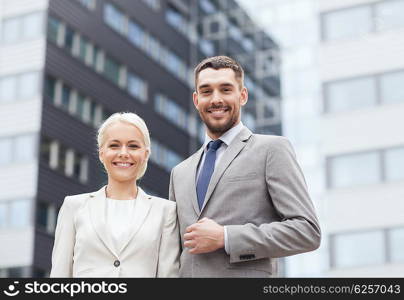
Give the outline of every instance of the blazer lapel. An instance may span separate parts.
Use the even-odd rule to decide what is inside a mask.
[[[192,157],[191,159],[189,168],[191,176],[187,176],[187,181],[189,182],[185,182],[183,183],[190,187],[190,192],[188,193],[190,196],[190,200],[192,203],[195,212],[199,217],[200,211],[197,198],[196,190],[196,186],[197,168],[201,158],[203,151],[203,147],[201,147]]]
[[[247,141],[252,134],[252,133],[249,129],[245,127],[241,131],[234,139],[228,147],[222,157],[221,160],[215,169],[213,173],[208,187],[203,205],[199,215],[200,215],[207,204],[215,188],[224,172],[239,153],[245,146]]]
[[[123,242],[120,248],[121,253],[129,243],[134,237],[144,223],[152,205],[152,200],[151,202],[152,197],[147,195],[139,186],[138,188],[138,195],[135,201],[136,201],[135,205],[134,214],[131,223],[128,225],[129,233],[126,238]]]
[[[116,249],[111,237],[110,233],[106,225],[106,194],[105,190],[106,186],[104,186],[98,191],[90,194],[89,206],[90,210],[90,216],[93,227],[97,234],[99,238],[104,244],[107,249],[115,256],[118,257]]]

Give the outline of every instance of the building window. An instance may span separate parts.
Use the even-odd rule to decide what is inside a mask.
[[[64,48],[68,50],[70,54],[73,54],[74,46],[74,39],[75,33],[70,27],[66,26],[65,27],[64,44]]]
[[[106,56],[105,57],[103,74],[105,75],[106,79],[107,78],[117,85],[119,84],[120,71],[122,66],[116,61],[110,57]]]
[[[146,102],[148,97],[147,86],[146,82],[141,79],[136,75],[133,73],[129,72],[128,75],[128,79],[127,86],[129,94],[140,100],[142,102]]]
[[[374,19],[376,23],[376,30],[380,31],[393,29],[404,28],[404,0],[392,0],[390,1],[382,1],[375,5],[375,17]]]
[[[47,35],[48,37],[53,43],[58,44],[58,38],[60,34],[61,26],[61,25],[60,21],[56,19],[51,16],[49,16],[48,19],[48,25],[47,30],[48,34]]]
[[[150,159],[155,163],[160,166],[164,169],[169,172],[171,172],[172,168],[182,161],[182,157],[177,154],[159,142],[153,139],[151,141],[151,147],[152,149]]]
[[[399,29],[404,27],[404,0],[390,0],[388,1],[380,1],[371,4],[358,6],[340,10],[324,13],[322,17],[322,35],[324,41],[358,37],[373,32],[377,32],[394,29]]]
[[[327,83],[325,86],[325,112],[337,112],[355,109],[377,105],[377,100],[376,79],[373,77],[364,77],[362,78],[357,78],[349,80],[340,81]]]
[[[85,7],[90,10],[94,10],[96,6],[96,0],[77,0],[79,3]]]
[[[61,106],[61,107],[67,111],[69,110],[70,103],[71,99],[71,90],[69,86],[63,85],[62,89]]]
[[[119,33],[124,34],[125,34],[125,26],[126,22],[125,19],[125,15],[118,9],[114,6],[108,3],[107,2],[104,6],[104,19],[107,24],[112,28]]]
[[[52,77],[48,75],[45,82],[45,90],[46,94],[54,105],[61,108],[83,122],[95,127],[98,127],[102,121],[104,111],[103,107],[76,90],[68,86],[63,82]]]
[[[247,52],[251,52],[254,51],[255,48],[254,43],[252,38],[248,37],[244,37],[241,42],[241,43],[243,47]]]
[[[179,105],[176,102],[161,94],[156,94],[155,99],[155,110],[171,122],[183,130],[188,131],[189,123],[188,113]]]
[[[4,165],[24,163],[33,161],[35,159],[36,139],[36,135],[32,134],[28,134],[26,135],[22,135],[11,137],[4,137],[0,138],[0,166]]]
[[[128,37],[129,41],[133,43],[133,45],[134,45],[139,48],[142,49],[145,47],[146,42],[146,34],[145,32],[139,25],[132,21],[129,21],[128,32]]]
[[[370,76],[330,82],[324,84],[324,110],[326,113],[331,112],[341,112],[365,107],[369,107],[382,104],[392,104],[402,102],[404,102],[404,90],[400,87],[404,81],[404,71],[403,70]]]
[[[390,182],[404,180],[404,146],[361,153],[345,154],[338,156],[330,157],[327,159],[328,177],[328,186],[331,188],[341,188],[358,185],[373,184],[384,182]]]
[[[228,26],[228,30],[229,36],[233,38],[236,41],[240,43],[242,43],[241,42],[243,38],[243,34],[239,28],[235,25],[231,23],[229,23]]]
[[[1,26],[2,30],[2,44],[11,44],[13,43],[27,41],[41,37],[43,34],[43,12],[36,12],[25,15],[9,18],[4,19]]]
[[[332,249],[333,253],[332,257],[333,267],[338,268],[357,267],[361,266],[382,264],[386,262],[386,245],[384,232],[381,230],[374,231],[353,233],[339,234],[333,236],[333,245]]]
[[[42,137],[41,148],[41,157],[45,163],[49,164],[49,168],[56,170],[67,177],[71,177],[85,184],[88,180],[88,176],[89,162],[87,156],[86,156],[71,148],[67,147],[56,140],[51,139],[46,137]]]
[[[148,5],[148,6],[154,10],[156,10],[156,11],[160,9],[161,5],[160,4],[160,0],[143,0],[144,3]]]
[[[404,102],[404,91],[403,87],[404,77],[404,71],[400,71],[396,72],[383,74],[380,76],[381,98],[382,103],[395,103]]]
[[[41,13],[34,13],[25,16],[22,21],[22,39],[25,40],[29,40],[37,38],[42,36],[43,34],[43,14]]]
[[[79,52],[78,56],[81,61],[87,64],[90,62],[89,57],[89,51],[90,45],[87,39],[82,36],[80,36],[79,45]]]
[[[372,7],[367,5],[360,6],[346,9],[325,13],[322,17],[322,32],[324,40],[334,40],[346,38],[352,38],[360,36],[369,33],[373,30],[372,17]]]
[[[391,252],[390,254],[390,258],[391,262],[398,262],[403,263],[404,261],[404,228],[394,228],[389,231],[389,248]]]
[[[12,163],[13,159],[13,142],[12,138],[8,137],[1,137],[0,140],[0,166],[3,166]]]
[[[19,18],[7,18],[9,19],[4,19],[2,26],[2,43],[5,44],[10,44],[19,41],[20,37],[20,30],[21,22]]]
[[[247,112],[243,112],[242,115],[242,121],[248,129],[249,128],[251,131],[255,131],[255,121],[256,119],[253,114]]]
[[[28,73],[22,74],[19,77],[19,89],[18,98],[23,99],[28,99],[34,96],[38,95],[39,85],[39,74],[36,72],[32,72]]]
[[[386,181],[393,181],[404,180],[404,147],[400,148],[395,148],[386,150],[384,154],[385,170],[385,177]]]
[[[340,188],[359,185],[374,184],[381,181],[381,171],[380,156],[378,152],[369,152],[367,153],[360,153],[344,155],[330,158],[328,162],[329,182],[329,186],[332,188]]]
[[[53,234],[55,230],[57,219],[57,210],[54,204],[49,203],[45,202],[39,202],[38,207],[37,205],[36,221],[37,225],[42,229],[48,233]]]
[[[199,0],[199,7],[207,14],[212,14],[216,11],[216,7],[212,2],[211,0]]]
[[[201,38],[199,42],[199,47],[202,52],[207,56],[213,56],[215,52],[215,46],[213,41],[209,40],[208,40]]]
[[[17,200],[0,201],[0,229],[7,228],[16,228],[14,229],[24,228],[30,225],[30,214],[31,200],[25,200],[15,199]]]
[[[39,76],[38,72],[30,72],[4,77],[0,77],[0,103],[5,102],[11,102],[21,100],[31,99],[39,94]]]
[[[148,45],[149,51],[148,51],[150,56],[154,59],[158,61],[160,58],[160,43],[153,37],[149,35],[148,38]]]
[[[7,202],[0,201],[0,229],[8,227],[7,226],[7,220],[8,216],[7,207]]]
[[[6,77],[0,78],[0,103],[5,102],[9,102],[14,101],[16,97],[18,92],[17,85],[17,76],[10,76]]]
[[[26,227],[30,225],[30,201],[26,200],[22,200],[20,201],[11,201],[10,214],[11,223],[11,227],[16,228],[22,228]]]
[[[105,13],[104,22],[115,30],[118,30],[118,20],[123,19],[125,23],[128,23],[128,28],[126,33],[126,25],[124,26],[124,30],[118,31],[122,34],[134,45],[144,52],[147,55],[151,57],[175,76],[184,82],[189,86],[193,84],[189,77],[189,70],[185,61],[182,59],[172,51],[163,46],[161,42],[143,29],[141,26],[123,14],[123,12],[107,3],[104,10],[111,9],[110,15],[107,20],[106,13]],[[106,8],[108,7],[114,7],[112,8]]]
[[[178,31],[186,36],[190,35],[189,34],[189,25],[187,19],[183,16],[181,12],[180,12],[174,7],[170,5],[169,5],[166,10],[165,14],[165,18],[168,24],[169,24]]]
[[[15,137],[14,140],[14,150],[13,148],[15,162],[20,163],[24,163],[29,162],[35,160],[36,139],[36,135],[30,134],[26,135],[20,135]]]

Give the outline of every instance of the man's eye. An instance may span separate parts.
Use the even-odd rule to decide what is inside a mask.
[[[202,94],[206,94],[210,93],[210,90],[206,90],[202,91]]]

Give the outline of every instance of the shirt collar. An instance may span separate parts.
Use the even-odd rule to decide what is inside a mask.
[[[220,138],[226,146],[229,146],[230,144],[238,134],[244,127],[243,123],[240,121],[237,125],[231,128],[223,134]],[[206,147],[209,142],[213,140],[205,133],[205,138],[203,146],[203,149],[206,150]]]

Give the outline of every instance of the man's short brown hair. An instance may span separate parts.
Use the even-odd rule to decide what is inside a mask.
[[[213,57],[209,57],[203,60],[198,64],[194,70],[195,90],[197,90],[197,80],[200,72],[205,69],[210,68],[217,70],[225,68],[229,68],[233,70],[235,74],[236,79],[240,86],[240,90],[244,86],[243,81],[244,83],[244,71],[240,64],[233,59],[227,56],[215,56]]]

